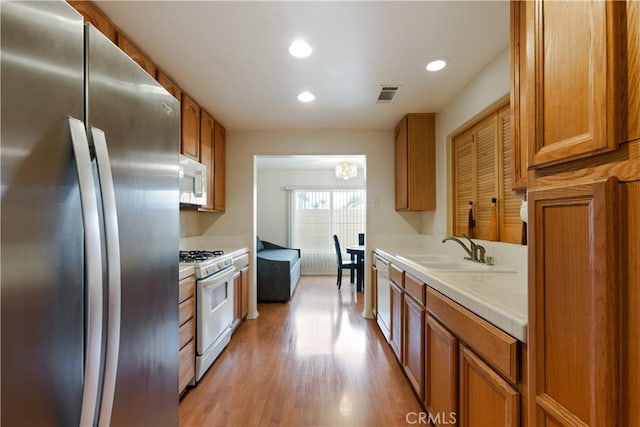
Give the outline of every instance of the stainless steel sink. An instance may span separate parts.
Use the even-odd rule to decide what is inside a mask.
[[[514,272],[516,271],[512,268],[504,266],[489,265],[482,263],[466,260],[456,260],[444,255],[418,255],[416,256],[409,256],[401,257],[407,260],[425,268],[430,271],[437,272],[484,272],[491,273]]]

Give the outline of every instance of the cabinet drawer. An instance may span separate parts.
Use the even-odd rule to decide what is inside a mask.
[[[404,288],[404,271],[391,264],[389,270],[389,276],[392,281],[402,288]]]
[[[193,318],[194,314],[194,298],[192,297],[179,304],[179,325],[181,325]]]
[[[405,273],[405,280],[404,284],[405,288],[405,292],[409,294],[415,298],[419,302],[423,305],[426,305],[425,296],[425,287],[424,283],[407,273]]]
[[[193,317],[179,328],[179,348],[183,348],[187,343],[193,339],[194,335],[195,327],[195,323]]]
[[[465,342],[477,353],[514,384],[518,382],[518,356],[517,352],[518,341],[473,313],[431,288],[427,288],[427,310],[455,335]]]
[[[183,391],[189,383],[192,383],[195,375],[195,341],[191,340],[188,344],[181,349],[179,353],[179,394]]]
[[[179,281],[179,303],[183,302],[188,298],[193,297],[194,294],[195,282],[194,276],[190,276],[186,278]]]

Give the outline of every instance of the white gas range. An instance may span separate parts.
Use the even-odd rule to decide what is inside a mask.
[[[195,380],[199,381],[207,370],[230,341],[231,331],[234,314],[234,288],[233,279],[235,271],[231,255],[225,255],[223,251],[180,251],[180,265],[193,265],[195,271],[196,283],[196,343]]]

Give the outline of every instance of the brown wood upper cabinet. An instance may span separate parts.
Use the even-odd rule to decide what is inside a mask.
[[[202,109],[200,115],[200,160],[207,168],[207,203],[204,209],[211,210],[214,208],[214,176],[215,172],[214,153],[214,134],[215,122],[213,118],[209,113]]]
[[[523,1],[511,1],[511,32],[510,36],[511,68],[511,97],[510,101],[511,119],[511,152],[512,164],[510,177],[512,190],[527,190],[527,176],[528,142],[531,138],[532,127],[528,126],[529,120],[527,114],[530,110],[528,101],[526,71],[527,45],[526,41],[527,31],[526,23],[527,13],[531,13],[532,7],[531,2]]]
[[[182,91],[179,86],[175,83],[165,74],[159,70],[157,72],[157,81],[175,98],[181,103],[182,97]]]
[[[114,43],[117,43],[117,34],[115,26],[111,22],[92,2],[73,0],[68,0],[68,3],[81,14],[83,15],[85,21],[94,25],[97,29]]]
[[[121,33],[118,33],[118,45],[126,54],[146,71],[150,75],[155,79],[156,78],[157,70],[156,65],[145,55],[128,39]]]
[[[626,4],[627,9],[626,12],[627,20],[626,24],[627,40],[627,75],[628,105],[627,112],[628,130],[627,141],[631,141],[640,139],[640,43],[640,2],[633,0],[628,0]]]
[[[396,211],[426,211],[435,210],[436,206],[435,144],[435,113],[412,113],[406,115],[395,128],[395,177]]]
[[[180,151],[183,155],[191,157],[196,160],[200,161],[200,106],[190,97],[184,93],[182,94],[181,111],[181,147]]]
[[[624,20],[626,4],[621,1],[603,2],[599,1],[562,2],[535,0],[535,11],[527,21],[532,23],[533,51],[528,60],[526,75],[534,103],[533,123],[535,131],[533,140],[529,143],[529,165],[533,168],[561,163],[609,151],[615,150],[619,142],[626,140],[626,104],[619,101],[627,98],[626,71],[624,66],[625,32]]]
[[[225,212],[226,188],[226,168],[225,164],[226,160],[226,130],[219,122],[215,121],[214,132],[214,141],[213,152],[214,160],[213,189],[214,194],[213,205],[213,209],[217,212]]]

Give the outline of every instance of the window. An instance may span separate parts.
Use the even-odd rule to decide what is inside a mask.
[[[522,197],[512,190],[511,181],[512,162],[510,109],[508,104],[485,116],[470,127],[454,136],[452,142],[453,210],[453,235],[468,234],[468,222],[469,202],[473,203],[475,226],[473,238],[490,239],[492,199],[497,198],[497,219],[498,241],[520,243],[522,232],[522,222],[519,215],[519,210]]]
[[[366,222],[366,191],[362,189],[297,189],[291,191],[290,203],[291,207],[291,246],[302,249],[302,274],[334,274],[336,270],[336,257],[332,235],[337,234],[344,252],[344,247],[357,244],[357,234],[365,232]]]

